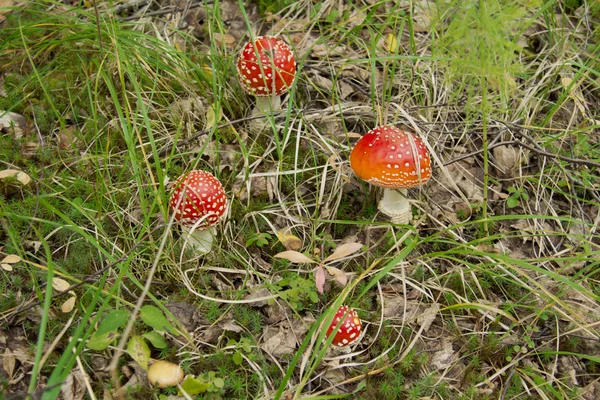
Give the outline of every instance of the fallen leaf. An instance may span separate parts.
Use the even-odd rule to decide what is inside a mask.
[[[6,372],[10,380],[13,377],[15,365],[16,363],[16,359],[11,350],[7,347],[4,352],[3,357],[2,364],[3,362],[3,368]]]
[[[519,167],[527,162],[527,155],[525,154],[519,149],[513,146],[499,146],[492,150],[496,165],[500,171],[503,177],[510,178],[515,178],[519,176]]]
[[[315,285],[317,290],[319,294],[323,294],[324,292],[324,284],[326,279],[325,274],[323,267],[320,265],[316,268],[315,273]]]
[[[315,263],[317,262],[309,258],[303,254],[296,251],[290,250],[282,252],[281,252],[273,256],[276,258],[283,258],[295,263]]]
[[[333,253],[323,260],[324,263],[331,261],[337,260],[345,257],[351,254],[356,252],[362,248],[363,244],[354,242],[350,243],[346,243],[339,246],[336,249]]]
[[[64,313],[68,313],[72,311],[75,305],[76,300],[76,296],[73,295],[61,305],[61,311]]]
[[[439,303],[434,303],[427,309],[417,318],[417,322],[422,326],[423,332],[427,332],[431,326],[437,315],[439,311],[440,307]]]
[[[224,44],[228,47],[232,47],[235,43],[236,41],[235,37],[230,34],[226,33],[226,34],[217,33],[213,33],[213,37],[216,43],[220,45]]]
[[[225,320],[220,323],[219,322],[219,327],[223,330],[238,333],[243,331],[243,328],[236,324],[233,319],[227,319],[229,320]]]
[[[442,370],[446,369],[453,364],[457,357],[456,353],[453,348],[453,343],[449,340],[442,339],[441,346],[441,350],[434,352],[430,358],[430,365],[436,370]],[[440,345],[437,346],[439,349]]]
[[[17,179],[20,183],[24,185],[28,185],[31,181],[31,179],[29,175],[22,171],[11,169],[5,169],[7,170],[0,171],[0,180],[6,179],[9,178],[13,178]]]
[[[10,272],[13,271],[13,267],[9,264],[6,264],[2,263],[1,265],[0,263],[1,268],[6,271]]]
[[[389,52],[391,53],[395,53],[399,47],[399,42],[395,35],[391,33],[388,33],[385,40],[384,45],[384,49]]]
[[[61,387],[61,394],[63,399],[76,400],[80,400],[84,398],[87,393],[85,383],[85,379],[82,372],[78,369],[74,369],[66,378]]]
[[[303,244],[301,239],[294,235],[289,233],[289,228],[285,228],[277,231],[277,236],[279,240],[284,246],[288,250],[292,250],[296,251],[301,249]]]
[[[8,255],[1,261],[0,262],[3,263],[11,264],[16,263],[21,261],[21,258],[17,255],[12,254]]]
[[[278,328],[272,327],[268,327],[264,336],[269,338],[259,347],[264,351],[275,356],[280,356],[288,354],[293,354],[296,350],[296,335],[282,327]],[[278,332],[273,334],[269,331],[278,329]]]
[[[58,134],[58,145],[60,149],[65,150],[71,150],[73,147],[73,145],[78,139],[75,133],[77,131],[77,127],[73,125],[60,130]]]
[[[58,278],[54,277],[52,283],[53,288],[57,291],[61,291],[62,292],[66,290],[70,287],[70,284],[66,281],[64,279]]]
[[[329,266],[325,266],[330,275],[331,274],[342,286],[346,286],[348,282],[348,280],[347,276],[345,272],[337,268]]]
[[[207,113],[207,119],[206,123],[205,130],[209,130],[211,129],[221,121],[222,117],[222,111],[221,107],[217,107],[216,104],[214,104],[208,108]]]

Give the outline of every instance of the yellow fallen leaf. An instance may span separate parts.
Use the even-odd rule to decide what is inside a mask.
[[[208,108],[207,113],[207,120],[205,128],[207,130],[209,130],[220,122],[222,118],[222,109],[221,107],[217,107],[213,104],[212,106]]]
[[[13,267],[9,264],[6,264],[2,263],[1,265],[0,263],[0,267],[4,270],[9,272],[13,271]]]
[[[5,263],[12,264],[21,261],[21,259],[18,255],[10,254],[11,255],[7,255],[2,261],[0,261],[1,263]]]
[[[59,291],[63,291],[67,290],[70,286],[70,284],[66,281],[64,279],[58,278],[54,277],[56,278],[53,278],[52,285],[55,290]]]
[[[399,47],[399,43],[395,35],[391,33],[388,33],[386,37],[385,44],[385,48],[388,52],[395,53]]]
[[[69,299],[64,302],[61,306],[61,311],[64,313],[68,313],[72,311],[75,305],[76,300],[76,296],[71,296]]]
[[[303,244],[301,239],[294,235],[286,232],[290,232],[288,228],[284,228],[284,229],[277,231],[277,236],[279,240],[284,246],[288,250],[296,250],[296,251],[301,249]]]

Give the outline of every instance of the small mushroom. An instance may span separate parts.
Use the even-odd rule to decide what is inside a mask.
[[[390,217],[391,221],[398,224],[407,224],[412,217],[411,207],[406,196],[407,189],[421,186],[431,178],[431,161],[429,153],[422,139],[412,133],[403,131],[393,126],[381,126],[370,131],[357,142],[350,155],[350,164],[357,176],[370,183],[384,188],[383,198],[379,203],[378,208],[382,213]]]
[[[333,320],[326,333],[328,338],[343,318],[343,322],[341,324],[332,341],[333,346],[343,347],[351,345],[355,343],[359,340],[362,329],[362,324],[358,315],[355,310],[343,305],[339,307]]]
[[[278,38],[271,36],[258,36],[254,41],[249,41],[241,50],[237,63],[237,70],[239,82],[248,93],[257,97],[257,101],[262,110],[257,107],[256,111],[266,111],[279,109],[281,101],[280,96],[289,90],[293,83],[296,73],[296,63],[294,54],[287,44]]]
[[[154,386],[162,388],[170,387],[178,385],[184,379],[184,371],[179,365],[166,361],[161,360],[157,361],[149,367],[147,374],[148,381]]]
[[[188,233],[188,242],[202,254],[208,253],[212,247],[214,228],[225,214],[227,209],[227,197],[222,185],[217,178],[208,172],[200,170],[194,170],[179,177],[175,184],[175,189],[171,196],[169,204],[175,215],[175,219],[182,225],[182,229]]]

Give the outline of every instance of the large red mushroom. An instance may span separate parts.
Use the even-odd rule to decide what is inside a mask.
[[[341,347],[349,346],[355,343],[359,340],[362,330],[362,323],[356,311],[342,304],[337,311],[331,324],[326,332],[326,337],[330,336],[336,327],[340,324],[339,328],[335,333],[332,343],[334,346]],[[343,322],[339,323],[343,318]]]
[[[407,189],[421,186],[431,178],[431,161],[429,153],[422,139],[412,133],[403,131],[393,126],[380,126],[368,132],[355,145],[350,155],[350,164],[355,173],[362,179],[373,184],[384,188],[384,195],[378,206],[379,210],[386,215],[395,223],[404,224],[409,222],[412,217],[411,207],[406,196]]]
[[[253,41],[249,41],[241,50],[237,63],[237,70],[239,82],[247,92],[257,97],[257,101],[262,111],[277,110],[280,106],[280,96],[289,90],[293,83],[296,73],[296,63],[294,55],[290,47],[280,39],[270,36],[259,36]]]
[[[212,247],[214,228],[226,213],[227,207],[227,198],[223,187],[217,178],[208,172],[200,170],[193,170],[178,178],[169,202],[170,207],[175,214],[175,218],[189,235],[187,239],[189,243],[201,253],[208,253]]]

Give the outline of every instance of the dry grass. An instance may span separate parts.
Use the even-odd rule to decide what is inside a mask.
[[[151,346],[151,358],[181,362],[185,371],[214,384],[201,398],[540,398],[595,399],[600,391],[598,378],[600,210],[598,84],[595,44],[599,11],[585,4],[575,10],[535,5],[506,25],[513,47],[489,49],[508,69],[480,76],[467,51],[462,61],[444,41],[451,39],[451,8],[439,17],[433,2],[296,3],[262,16],[255,5],[226,1],[215,7],[188,2],[174,12],[171,4],[140,1],[111,15],[108,3],[97,2],[102,24],[95,26],[95,8],[73,10],[57,3],[47,3],[48,13],[26,14],[27,4],[7,15],[0,54],[1,107],[23,114],[29,123],[21,138],[7,129],[0,140],[4,167],[22,169],[32,176],[37,187],[2,193],[2,254],[18,254],[23,261],[0,279],[5,295],[0,347],[14,366],[1,372],[3,388],[9,392],[41,390],[66,378],[89,382],[87,386],[63,385],[78,395],[148,398],[177,392],[150,388],[139,365],[124,353],[131,336],[156,331],[136,316],[143,305],[157,305],[176,326],[162,334],[169,344],[164,350]],[[410,226],[394,226],[377,213],[378,190],[357,179],[347,157],[358,136],[380,124],[392,124],[417,133],[429,147],[435,167],[434,177],[423,189],[410,191],[415,216]],[[242,92],[234,75],[235,58],[251,28],[255,34],[278,34],[293,46],[301,72],[280,113],[252,118],[253,99]],[[190,168],[210,170],[222,180],[231,201],[226,220],[219,226],[214,251],[202,257],[188,250],[165,205],[173,180]],[[361,342],[345,353],[327,349],[318,330],[328,311],[341,303],[354,305],[363,320],[365,332]],[[286,249],[284,235],[295,235],[298,252],[321,261],[345,243],[362,242],[362,249],[329,264],[347,273],[350,282],[344,289],[330,275],[323,296],[316,293],[312,264],[291,263],[273,256]],[[118,328],[121,339],[100,352],[83,346],[110,310],[127,309],[131,331]],[[45,300],[49,269],[69,282],[78,300],[73,311],[60,312],[66,292]],[[35,149],[31,157],[20,152],[27,143]],[[215,377],[224,379],[224,387],[215,386]],[[132,385],[127,396],[117,388]],[[47,41],[26,41],[35,34]],[[81,66],[59,73],[68,64]],[[70,365],[64,373],[55,366]],[[35,379],[24,378],[33,369]]]

